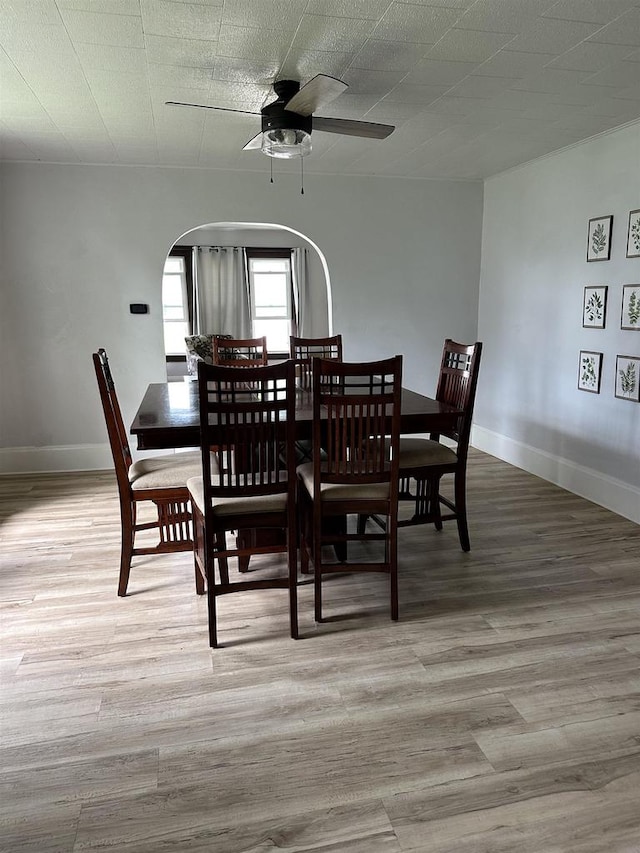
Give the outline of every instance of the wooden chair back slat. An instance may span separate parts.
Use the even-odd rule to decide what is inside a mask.
[[[221,366],[245,367],[268,366],[268,355],[266,337],[262,337],[241,339],[232,339],[214,338],[212,342],[212,356],[213,364]]]
[[[436,399],[463,411],[456,428],[442,433],[458,443],[458,456],[461,452],[466,455],[469,441],[483,343],[478,342],[468,345],[445,339],[436,394]]]
[[[295,378],[293,362],[288,361],[271,367],[233,367],[199,364],[200,420],[205,495],[229,497],[283,493],[287,492],[295,472]]]
[[[355,485],[377,482],[392,482],[397,464],[397,446],[387,440],[387,435],[399,436],[402,357],[397,356],[391,359],[363,364],[354,364],[319,358],[313,358],[314,414],[314,449],[322,447],[325,454],[314,453],[315,478],[317,482],[342,482],[347,479]]]
[[[124,424],[106,351],[101,347],[93,356],[93,360],[112,456],[119,488],[129,492],[128,472],[132,462],[132,458],[126,429]]]
[[[338,334],[333,336],[320,338],[313,338],[294,336],[290,336],[290,357],[295,361],[298,385],[305,390],[311,390],[312,380],[312,362],[314,358],[321,358],[342,361],[343,356],[342,341],[342,336]]]

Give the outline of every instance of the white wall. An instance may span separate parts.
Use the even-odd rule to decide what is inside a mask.
[[[307,249],[307,285],[309,298],[311,324],[305,334],[309,337],[324,337],[330,333],[329,303],[328,284],[319,250],[303,237],[291,231],[280,228],[252,227],[247,225],[243,227],[234,227],[230,224],[216,226],[208,224],[183,235],[175,244],[182,246],[238,246],[256,248],[290,248],[299,247]]]
[[[640,522],[640,404],[614,398],[615,354],[640,355],[640,333],[620,330],[622,284],[640,282],[640,259],[625,258],[629,210],[640,208],[640,124],[636,124],[486,181],[478,333],[485,346],[476,409],[474,440],[475,445]],[[614,215],[611,261],[586,263],[587,220],[610,214]],[[606,329],[582,328],[583,287],[595,284],[609,285]],[[601,393],[597,395],[577,390],[578,361],[581,348],[604,353]]]
[[[1,252],[0,357],[0,471],[58,470],[109,465],[104,428],[90,356],[101,345],[108,350],[125,419],[130,422],[148,382],[165,380],[161,312],[161,275],[166,253],[178,237],[193,227],[210,222],[265,222],[291,227],[317,244],[326,257],[332,287],[334,331],[343,333],[347,358],[366,359],[402,353],[405,357],[405,385],[432,393],[444,336],[470,341],[476,339],[483,186],[471,183],[309,176],[304,196],[300,196],[297,174],[280,176],[275,186],[256,173],[109,166],[95,167],[4,163],[0,173]],[[150,315],[130,315],[129,302],[149,302]]]

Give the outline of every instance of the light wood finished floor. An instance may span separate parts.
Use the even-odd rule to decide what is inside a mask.
[[[207,649],[206,602],[195,595],[190,554],[136,559],[127,599],[117,599],[119,521],[114,478],[108,473],[0,478],[0,540],[3,613],[0,778],[1,851],[63,853],[81,851],[257,853],[280,850],[289,853],[626,853],[640,850],[640,528],[618,516],[476,451],[470,465],[471,554],[460,552],[455,527],[403,529],[400,535],[400,623],[388,620],[387,577],[337,576],[326,582],[326,625],[313,624],[311,587],[305,582],[300,591],[302,641],[289,640],[285,592],[272,590],[227,597],[220,602],[220,650]],[[261,570],[273,571],[277,558],[266,557]]]

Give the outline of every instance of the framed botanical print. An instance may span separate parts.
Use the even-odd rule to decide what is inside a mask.
[[[627,242],[626,257],[631,258],[636,257],[640,257],[640,209],[630,211],[629,216]]]
[[[623,285],[622,293],[621,329],[626,330],[636,330],[640,331],[640,284]]]
[[[613,215],[589,219],[588,232],[587,262],[610,260],[612,224]]]
[[[600,393],[601,374],[603,354],[600,352],[580,351],[578,381],[578,389],[598,394]]]
[[[608,287],[604,285],[587,286],[584,288],[583,307],[583,316],[582,325],[586,328],[604,328],[606,319],[606,308]]]
[[[631,356],[617,355],[616,362],[615,397],[636,402],[640,402],[640,357]]]

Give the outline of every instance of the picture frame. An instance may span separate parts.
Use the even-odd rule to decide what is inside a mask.
[[[633,330],[640,331],[640,284],[623,285],[622,292],[621,317],[621,324],[620,328],[623,330]]]
[[[592,285],[584,287],[582,327],[587,328],[596,328],[601,329],[605,327],[608,289],[606,285]]]
[[[587,258],[587,262],[605,261],[610,259],[611,249],[611,241],[613,214],[608,216],[598,217],[590,219],[588,225]]]
[[[640,402],[640,356],[616,355],[616,362],[615,387],[615,397],[634,402]]]
[[[578,389],[584,391],[597,394],[600,393],[603,353],[601,352],[585,351],[580,351],[578,377]]]
[[[640,257],[640,209],[630,211],[629,215],[626,256],[628,258]]]

